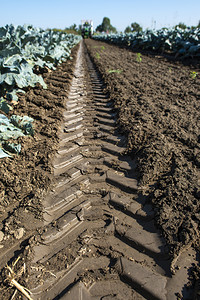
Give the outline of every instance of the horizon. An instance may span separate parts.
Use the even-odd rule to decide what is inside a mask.
[[[119,0],[102,0],[100,4],[96,2],[89,0],[83,2],[79,0],[75,2],[71,2],[63,0],[57,0],[57,2],[50,0],[44,0],[40,1],[36,0],[28,3],[24,0],[19,0],[18,2],[11,0],[8,2],[4,2],[0,5],[3,12],[0,22],[0,27],[4,26],[7,24],[19,25],[30,24],[35,27],[39,27],[43,29],[51,28],[64,29],[74,24],[78,26],[81,24],[81,20],[86,19],[93,20],[94,24],[94,30],[102,23],[103,17],[107,17],[110,19],[111,23],[119,32],[124,31],[126,27],[135,22],[142,26],[143,30],[147,29],[159,29],[164,27],[171,28],[180,23],[184,23],[188,27],[197,26],[200,20],[199,12],[200,10],[200,1],[194,0],[192,5],[185,0],[180,1],[180,0],[175,1],[169,0],[167,4],[156,0],[150,1],[144,0],[142,4],[137,1],[125,0],[123,2]]]

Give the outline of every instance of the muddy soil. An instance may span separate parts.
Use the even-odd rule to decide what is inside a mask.
[[[156,215],[156,222],[170,247],[170,251],[172,255],[181,251],[187,246],[192,244],[199,248],[199,223],[200,215],[199,211],[200,187],[200,128],[199,124],[200,114],[199,110],[200,90],[200,71],[197,66],[185,65],[181,62],[175,62],[158,55],[141,55],[125,49],[92,40],[87,40],[86,44],[92,58],[107,84],[107,90],[115,102],[115,107],[118,113],[118,125],[122,132],[128,136],[127,150],[132,156],[137,157],[140,175],[140,184],[144,194],[149,195],[149,201],[153,204]],[[197,76],[193,77],[191,72],[196,72]]]

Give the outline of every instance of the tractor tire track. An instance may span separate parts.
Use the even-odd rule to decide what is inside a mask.
[[[186,288],[188,277],[188,272],[195,258],[195,253],[191,248],[181,254],[176,262],[174,275],[170,270],[171,266],[167,245],[154,225],[154,212],[146,197],[141,195],[137,182],[137,162],[126,154],[126,139],[117,129],[117,115],[113,108],[113,100],[103,92],[104,84],[100,75],[93,64],[82,41],[78,52],[76,66],[63,117],[64,121],[61,129],[59,149],[54,159],[54,169],[55,183],[45,199],[44,206],[44,222],[43,227],[34,239],[34,257],[31,263],[31,273],[29,278],[32,299],[161,299],[177,299],[177,293],[182,293],[186,297],[192,297],[192,291]]]

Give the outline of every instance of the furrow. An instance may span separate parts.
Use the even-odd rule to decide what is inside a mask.
[[[185,288],[188,278],[187,270],[191,267],[196,253],[191,248],[180,255],[175,264],[176,271],[173,275],[171,271],[172,262],[169,255],[169,251],[164,239],[154,223],[155,213],[142,186],[138,186],[137,161],[126,153],[127,138],[119,132],[117,126],[117,113],[114,108],[113,99],[103,92],[104,84],[89,56],[82,41],[79,50],[72,85],[66,101],[66,109],[63,115],[63,124],[60,134],[60,147],[53,162],[55,180],[44,202],[44,223],[33,245],[34,255],[30,277],[32,281],[32,286],[31,290],[33,299],[143,299],[177,299],[176,295],[180,291],[187,297],[191,297],[191,290]],[[60,84],[55,81],[54,85]]]

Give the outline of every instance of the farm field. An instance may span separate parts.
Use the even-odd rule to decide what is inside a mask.
[[[200,89],[200,67],[197,59],[175,61],[172,57],[151,53],[138,53],[103,42],[88,39],[81,42],[71,50],[71,59],[61,63],[56,69],[42,68],[39,72],[48,88],[44,89],[38,84],[34,87],[28,87],[25,94],[18,93],[19,101],[7,115],[27,115],[33,119],[34,136],[29,135],[17,138],[21,145],[21,154],[1,159],[0,190],[1,197],[0,214],[1,226],[0,231],[1,299],[10,299],[16,292],[15,299],[24,299],[11,283],[10,274],[23,286],[29,289],[31,299],[197,299],[199,293],[198,278],[199,247],[200,149],[199,111]],[[12,269],[12,273],[6,264]]]
[[[0,216],[1,222],[1,269],[5,264],[5,260],[13,256],[14,251],[19,248],[21,241],[30,237],[42,225],[43,213],[43,202],[44,196],[53,180],[52,160],[58,147],[59,136],[58,136],[63,117],[63,113],[66,99],[73,75],[77,49],[77,45],[72,51],[71,60],[57,68],[57,70],[52,72],[51,70],[42,74],[45,81],[48,86],[48,90],[44,90],[39,84],[34,88],[29,88],[26,94],[18,94],[19,100],[19,104],[15,106],[12,112],[17,115],[28,115],[34,119],[34,136],[27,136],[17,139],[21,144],[21,150],[20,155],[14,155],[14,157],[1,159],[1,172],[0,176],[1,204],[0,208],[1,212]],[[10,294],[7,290],[1,293],[0,299],[8,299]],[[1,283],[5,280],[1,280]]]
[[[172,253],[176,253],[189,244],[199,246],[199,231],[198,222],[199,211],[200,157],[199,135],[200,129],[199,124],[200,76],[193,78],[192,74],[199,73],[199,65],[197,60],[195,66],[185,66],[181,63],[154,54],[144,55],[104,43],[91,40],[86,43],[91,54],[107,85],[107,91],[113,99],[118,113],[118,124],[122,131],[126,133],[128,140],[127,151],[139,160],[140,186],[146,186],[146,191],[156,210],[156,221],[162,230],[170,246]]]

